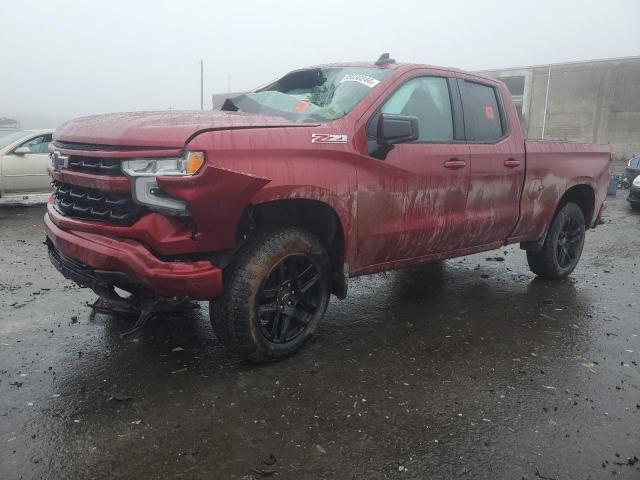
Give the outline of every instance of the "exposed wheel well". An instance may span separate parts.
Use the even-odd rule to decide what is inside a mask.
[[[332,293],[341,298],[346,297],[346,276],[343,268],[344,260],[344,234],[341,222],[336,212],[327,204],[320,201],[305,199],[287,199],[268,202],[261,204],[248,206],[245,210],[238,225],[237,234],[237,239],[240,244],[249,236],[254,229],[267,225],[292,225],[305,229],[317,237],[328,253],[333,274]]]
[[[593,189],[591,186],[584,184],[576,185],[567,190],[560,200],[555,212],[554,215],[565,205],[570,202],[575,203],[579,206],[583,213],[587,229],[591,226],[595,205],[595,194]]]
[[[549,228],[553,220],[562,207],[571,202],[577,204],[581,210],[585,219],[585,223],[587,230],[591,225],[595,207],[595,194],[593,189],[588,185],[584,184],[580,184],[572,187],[565,192],[559,201],[551,221],[548,226]],[[548,229],[544,233],[540,239],[533,241],[521,242],[520,246],[523,250],[532,251],[540,251],[544,244]]]

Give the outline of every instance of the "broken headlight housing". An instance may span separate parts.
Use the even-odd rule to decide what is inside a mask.
[[[204,163],[205,157],[203,152],[188,152],[181,158],[146,158],[123,160],[122,165],[122,170],[132,181],[133,198],[136,202],[153,210],[174,215],[185,216],[189,214],[186,203],[182,200],[174,198],[159,188],[156,178],[160,176],[189,176],[194,175],[200,170]]]

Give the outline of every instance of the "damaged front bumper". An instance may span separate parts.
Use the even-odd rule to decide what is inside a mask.
[[[44,218],[44,222],[50,259],[55,267],[67,278],[82,286],[93,289],[98,295],[110,298],[115,286],[134,293],[143,290],[156,296],[188,298],[196,300],[208,300],[220,295],[223,289],[222,270],[206,260],[188,261],[166,261],[158,258],[141,243],[130,239],[118,239],[92,233],[60,229],[46,213]]]

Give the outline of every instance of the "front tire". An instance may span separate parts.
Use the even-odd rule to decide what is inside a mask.
[[[584,216],[582,211],[576,203],[567,203],[557,213],[546,236],[544,244],[540,251],[527,251],[527,260],[531,271],[542,278],[551,279],[563,279],[572,273],[578,263],[583,249],[586,229]]]
[[[258,232],[252,240],[241,249],[233,263],[224,271],[225,289],[223,295],[210,303],[210,315],[214,331],[227,348],[245,360],[255,363],[263,363],[289,355],[300,349],[315,331],[327,308],[330,291],[330,272],[328,255],[316,237],[305,230],[295,227],[279,227]]]

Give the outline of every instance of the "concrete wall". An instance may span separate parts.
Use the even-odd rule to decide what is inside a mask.
[[[640,57],[627,58],[490,71],[484,73],[497,78],[520,75],[525,75],[525,90],[522,100],[524,130],[528,139],[539,139],[611,144],[617,158],[626,158],[633,152],[640,153]]]

